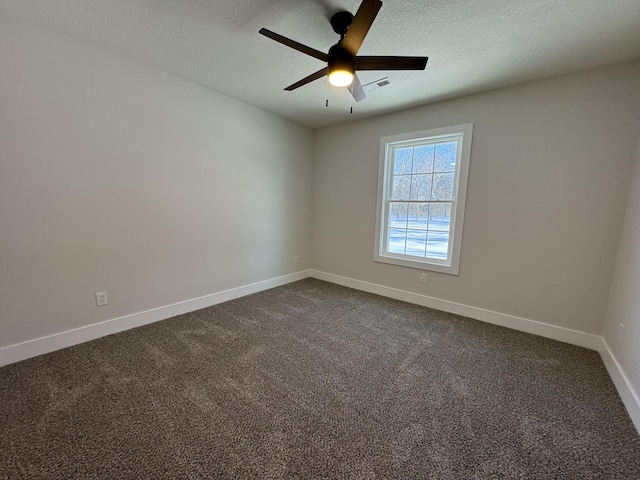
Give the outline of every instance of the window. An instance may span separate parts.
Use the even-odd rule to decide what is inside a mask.
[[[374,260],[382,262],[457,275],[459,271],[459,263],[473,123],[381,138],[376,235]]]

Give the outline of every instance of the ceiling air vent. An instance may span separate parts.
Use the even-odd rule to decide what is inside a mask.
[[[384,78],[369,83],[364,85],[363,86],[364,91],[368,93],[369,92],[373,91],[388,85],[392,83],[392,82],[388,77],[384,77]]]

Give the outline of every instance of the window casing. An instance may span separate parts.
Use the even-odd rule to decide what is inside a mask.
[[[458,275],[473,124],[454,126],[381,138],[376,233],[374,257],[375,261]]]

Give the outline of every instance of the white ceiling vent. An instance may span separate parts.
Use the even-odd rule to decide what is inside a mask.
[[[368,93],[378,89],[391,84],[392,82],[388,77],[383,78],[370,83],[363,85],[364,92]]]

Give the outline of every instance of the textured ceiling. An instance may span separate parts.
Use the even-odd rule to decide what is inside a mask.
[[[292,92],[283,91],[284,87],[322,68],[321,62],[259,35],[258,30],[264,27],[322,51],[327,51],[338,39],[327,20],[333,12],[344,9],[355,12],[360,4],[359,0],[56,0],[0,0],[0,13],[28,19],[270,111],[304,125],[316,128],[448,98],[624,61],[640,57],[640,0],[410,0],[386,0],[359,53],[363,55],[426,55],[430,57],[426,70],[414,72],[359,72],[363,84],[388,76],[393,83],[370,93],[367,99],[354,105],[354,113],[350,116],[351,97],[346,91],[329,89],[324,78]],[[328,94],[329,107],[324,106]]]

